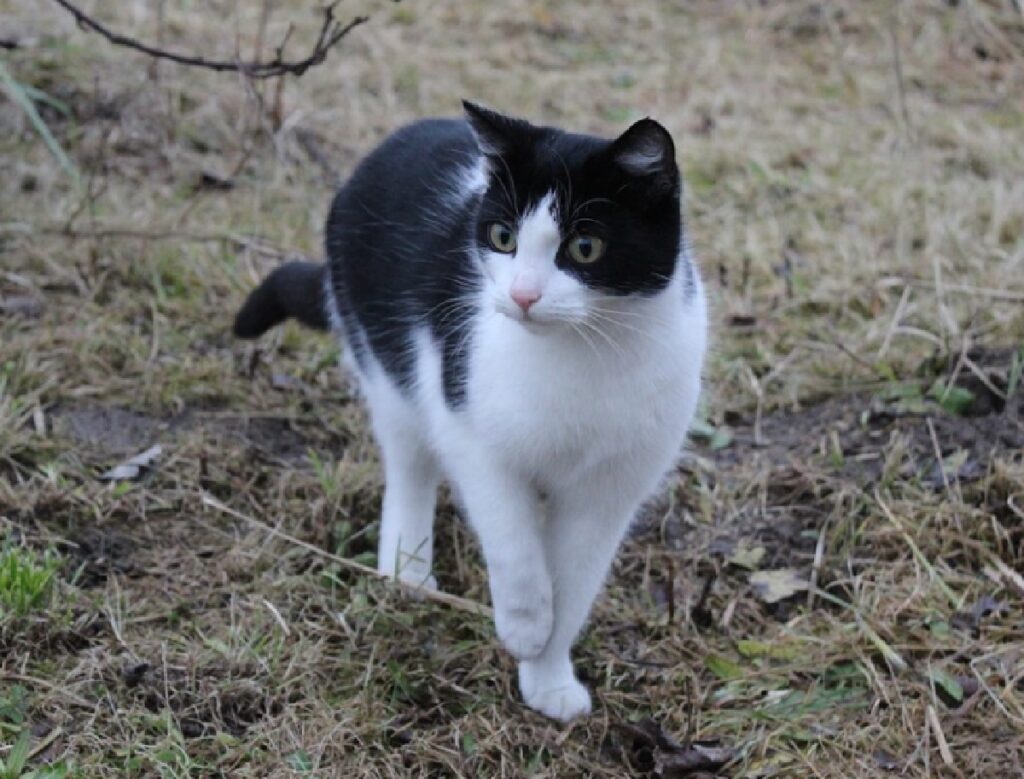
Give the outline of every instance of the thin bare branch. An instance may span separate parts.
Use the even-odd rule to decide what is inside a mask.
[[[204,57],[179,53],[152,46],[115,32],[87,14],[67,0],[53,0],[73,15],[79,27],[99,34],[115,45],[125,47],[158,59],[168,60],[179,64],[222,72],[240,72],[253,79],[264,79],[290,74],[300,77],[310,68],[322,63],[330,49],[339,43],[351,30],[367,21],[368,16],[357,16],[344,25],[334,18],[334,10],[338,1],[333,2],[323,8],[323,21],[313,48],[304,59],[293,61],[283,60],[284,47],[291,33],[291,28],[276,49],[274,58],[268,61],[211,60]]]
[[[459,610],[483,616],[493,617],[492,608],[478,602],[440,591],[419,587],[381,573],[375,569],[353,560],[332,554],[314,545],[293,536],[230,507],[205,492],[202,496],[203,504],[245,522],[294,545],[302,548],[357,574],[395,582],[404,590],[411,592],[414,596],[440,603]]]

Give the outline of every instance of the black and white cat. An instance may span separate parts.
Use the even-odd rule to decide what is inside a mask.
[[[706,338],[706,304],[681,218],[681,183],[671,136],[657,121],[642,119],[613,141],[540,127],[466,103],[466,119],[420,120],[394,133],[362,162],[334,200],[326,228],[327,266],[293,262],[276,270],[250,296],[235,320],[235,334],[251,339],[291,315],[310,326],[335,330],[346,346],[346,361],[359,380],[383,456],[385,481],[378,561],[381,571],[427,587],[437,586],[431,573],[436,492],[442,478],[450,481],[479,539],[487,566],[498,637],[519,663],[519,685],[526,704],[548,716],[566,721],[590,711],[590,696],[574,675],[570,652],[630,521],[678,459],[697,403]]]

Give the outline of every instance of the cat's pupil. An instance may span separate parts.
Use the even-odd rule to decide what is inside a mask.
[[[593,251],[593,244],[589,238],[582,238],[578,240],[578,249],[580,253],[584,258],[589,259]]]

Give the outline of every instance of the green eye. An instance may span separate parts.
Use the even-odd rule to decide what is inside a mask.
[[[516,234],[506,225],[500,222],[496,222],[491,224],[488,230],[488,239],[491,246],[497,251],[503,253],[514,253],[517,247]]]
[[[603,254],[605,249],[605,244],[602,239],[592,236],[577,236],[570,241],[568,245],[568,251],[572,259],[576,262],[582,264],[589,264],[594,262],[600,258]]]

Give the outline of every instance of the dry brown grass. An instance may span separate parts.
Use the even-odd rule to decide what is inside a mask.
[[[1010,0],[693,3],[617,0],[592,5],[450,0],[365,4],[374,14],[322,67],[286,84],[277,116],[272,85],[150,63],[79,31],[56,6],[36,0],[0,0],[9,71],[67,108],[41,107],[48,125],[84,175],[79,186],[69,180],[11,101],[0,105],[0,537],[19,547],[58,550],[65,564],[47,610],[0,618],[0,761],[23,730],[32,732],[32,767],[63,762],[68,776],[669,776],[650,733],[659,728],[679,741],[714,739],[741,752],[725,776],[1024,776],[1024,392],[1020,389],[1024,298],[1024,17]],[[677,478],[639,520],[576,654],[597,699],[596,715],[564,730],[523,709],[488,619],[438,604],[407,601],[391,589],[204,504],[206,494],[301,541],[364,563],[372,555],[381,484],[364,417],[335,371],[336,346],[290,326],[251,348],[229,338],[230,314],[259,276],[291,251],[317,255],[333,172],[343,173],[386,132],[413,117],[454,113],[462,96],[559,125],[611,135],[637,115],[656,115],[676,134],[688,187],[690,226],[714,300],[715,352],[708,372],[707,421],[732,436],[721,449],[698,442]],[[96,0],[87,6],[124,31],[219,57],[252,50],[261,3],[168,3],[162,34],[151,3]],[[439,522],[442,589],[483,603],[487,587],[472,537],[446,508]],[[818,589],[768,606],[750,589],[747,568],[794,569]],[[166,454],[140,482],[109,485],[96,475],[159,440]],[[296,49],[318,24],[311,6],[274,12],[264,40],[274,42],[293,19]]]

